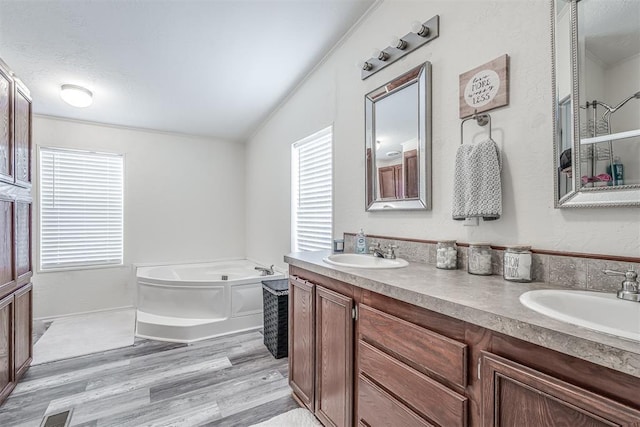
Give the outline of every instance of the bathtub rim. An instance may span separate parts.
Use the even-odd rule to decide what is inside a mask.
[[[274,274],[262,276],[258,274],[254,276],[245,276],[239,279],[231,280],[196,280],[174,279],[163,279],[147,276],[140,276],[140,270],[144,268],[167,267],[208,265],[218,263],[238,261],[245,261],[260,267],[267,267],[263,264],[248,258],[223,258],[214,261],[175,263],[164,263],[158,264],[152,263],[134,264],[134,274],[136,285],[142,284],[147,286],[172,287],[170,286],[196,288],[211,285],[216,286],[239,285],[248,284],[265,280],[276,280],[288,278],[288,271],[283,271],[274,265]]]

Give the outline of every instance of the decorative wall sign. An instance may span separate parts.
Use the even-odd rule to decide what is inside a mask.
[[[460,75],[459,101],[460,105],[460,118],[464,118],[470,116],[475,112],[479,113],[509,104],[509,58],[506,54],[485,64],[475,68]]]

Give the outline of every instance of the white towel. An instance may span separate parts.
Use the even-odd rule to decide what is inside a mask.
[[[501,193],[500,162],[498,148],[495,142],[491,138],[476,144],[463,144],[457,149],[455,168],[452,215],[454,220],[463,220],[467,218],[481,217],[485,220],[494,220],[499,218],[502,213]]]

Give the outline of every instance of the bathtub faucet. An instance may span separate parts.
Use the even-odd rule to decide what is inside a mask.
[[[261,271],[261,275],[264,276],[270,275],[274,275],[274,271],[273,269],[274,265],[272,265],[268,268],[260,267],[256,266],[255,269]]]

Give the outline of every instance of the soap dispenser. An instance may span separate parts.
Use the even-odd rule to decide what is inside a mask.
[[[362,228],[361,228],[357,234],[356,237],[356,253],[361,254],[366,254],[367,252],[366,241],[366,237]]]

